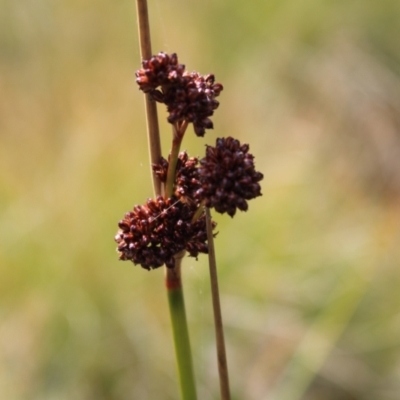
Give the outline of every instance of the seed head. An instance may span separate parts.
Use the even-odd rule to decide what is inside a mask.
[[[178,63],[178,59],[176,54],[169,55],[162,52],[148,60],[144,60],[142,63],[143,68],[136,71],[136,81],[143,92],[148,93],[154,100],[165,104],[169,114],[167,120],[172,124],[179,122],[185,121],[193,124],[195,132],[197,136],[204,136],[206,129],[213,129],[213,124],[210,118],[213,114],[214,110],[218,108],[219,102],[215,99],[224,88],[220,83],[215,83],[215,78],[213,74],[203,76],[196,72],[187,72],[184,65]]]
[[[155,100],[162,102],[162,95],[160,99],[156,97],[161,95],[156,93],[155,94],[156,88],[177,83],[181,80],[185,67],[184,65],[178,63],[178,59],[175,53],[170,55],[161,52],[157,55],[152,57],[148,60],[142,60],[142,68],[136,71],[136,81],[140,89],[145,93],[150,93]]]
[[[200,160],[199,177],[201,188],[197,191],[195,196],[199,199],[204,199],[207,207],[214,207],[217,212],[222,213],[227,212],[232,218],[235,214],[237,209],[243,211],[247,211],[248,207],[247,201],[256,197],[261,196],[261,188],[259,183],[263,178],[263,174],[255,170],[254,163],[254,156],[248,152],[250,146],[246,144],[241,145],[238,140],[229,137],[225,138],[217,139],[215,147],[207,146],[206,153],[206,157]]]
[[[154,200],[149,198],[144,205],[136,205],[132,211],[126,213],[124,217],[118,224],[119,229],[115,237],[120,260],[131,260],[135,265],[139,264],[144,268],[148,270],[160,267],[164,264],[168,267],[174,267],[174,255],[186,249],[190,256],[197,257],[199,253],[207,253],[208,251],[205,219],[203,215],[192,224],[192,220],[196,207],[189,204],[184,204],[175,197],[165,199],[159,196]]]
[[[189,158],[188,154],[184,151],[179,153],[176,168],[176,177],[174,191],[175,196],[184,202],[195,200],[195,194],[200,188],[198,164],[198,159],[194,157]],[[162,182],[166,183],[169,162],[162,157],[159,164],[153,164],[153,170],[160,180]]]

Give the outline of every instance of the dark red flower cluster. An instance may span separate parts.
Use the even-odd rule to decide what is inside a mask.
[[[136,71],[136,81],[140,89],[145,93],[154,94],[154,91],[159,87],[167,86],[173,84],[181,84],[182,76],[185,70],[185,65],[181,64],[178,64],[178,59],[176,53],[169,55],[161,52],[157,55],[152,57],[148,60],[142,60],[142,66],[143,68]]]
[[[191,201],[192,203],[195,199],[195,194],[200,187],[198,164],[198,159],[194,157],[189,158],[188,154],[184,151],[179,153],[176,168],[176,177],[174,190],[175,196],[184,202]],[[161,182],[165,183],[167,178],[167,174],[169,163],[167,160],[162,157],[159,164],[153,164],[153,170]]]
[[[184,65],[178,63],[178,59],[176,54],[169,55],[161,52],[157,55],[152,57],[148,60],[145,60],[141,63],[143,68],[136,71],[136,81],[142,91],[149,94],[153,99],[166,105],[169,113],[168,118],[168,122],[173,123],[182,121],[186,121],[193,124],[195,132],[197,136],[204,136],[205,130],[213,128],[213,123],[209,117],[213,115],[214,110],[218,108],[219,102],[215,99],[224,88],[220,83],[215,83],[215,79],[214,75],[210,74],[203,76],[195,72],[190,73],[186,71]]]
[[[148,199],[145,205],[136,205],[119,223],[119,229],[114,239],[118,245],[117,249],[120,260],[130,260],[135,264],[139,264],[144,268],[148,270],[165,265],[170,268],[174,267],[174,256],[183,250],[189,251],[190,256],[197,257],[199,253],[208,253],[206,226],[204,215],[193,222],[191,222],[197,207],[181,202],[176,197],[165,199],[159,196],[155,200]]]
[[[249,148],[248,144],[241,145],[238,140],[229,137],[216,140],[216,147],[207,146],[206,153],[206,157],[200,161],[199,176],[201,187],[196,193],[197,199],[204,199],[206,207],[215,208],[216,212],[223,213],[227,212],[232,218],[235,214],[237,209],[243,211],[247,211],[248,207],[247,201],[256,197],[261,196],[261,188],[259,183],[263,178],[263,174],[255,170],[254,161],[254,156],[248,152]]]
[[[206,155],[199,163],[197,158],[190,158],[185,151],[179,154],[176,171],[175,190],[175,196],[185,201],[199,204],[203,201],[207,207],[213,208],[220,213],[228,213],[231,217],[235,215],[237,209],[247,212],[248,206],[247,201],[261,195],[261,187],[259,183],[263,178],[263,174],[255,170],[254,161],[254,156],[248,152],[250,145],[242,144],[237,140],[230,137],[218,139],[215,147],[207,146]],[[159,164],[153,164],[153,170],[162,182],[166,181],[169,162],[162,158]]]
[[[247,201],[261,195],[261,188],[259,183],[263,178],[263,174],[255,170],[253,155],[249,153],[249,144],[242,144],[237,140],[229,137],[217,139],[215,147],[207,146],[205,157],[199,161],[197,157],[190,158],[186,152],[179,153],[174,173],[173,196],[166,199],[160,196],[155,199],[148,199],[144,205],[137,205],[119,221],[119,229],[115,237],[118,246],[117,250],[121,260],[129,260],[148,270],[165,265],[169,268],[175,267],[175,257],[183,251],[187,251],[190,256],[197,257],[199,253],[208,253],[208,248],[205,216],[201,212],[204,205],[221,213],[228,213],[232,218],[238,209],[244,211],[248,209]],[[216,83],[213,74],[202,76],[196,72],[188,73],[183,64],[179,64],[177,54],[160,53],[142,62],[142,68],[136,72],[136,81],[143,92],[149,94],[154,100],[165,104],[169,113],[168,121],[183,132],[187,123],[193,123],[196,135],[203,136],[206,129],[214,128],[210,117],[219,104],[216,98],[223,89],[222,84]],[[153,164],[153,171],[161,182],[171,185],[169,172],[170,159],[161,158],[158,164]],[[214,228],[216,224],[212,222]]]

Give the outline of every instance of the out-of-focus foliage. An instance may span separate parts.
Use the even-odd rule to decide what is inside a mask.
[[[156,0],[149,3],[154,51],[177,52],[190,71],[214,72],[225,88],[214,121],[215,129],[199,140],[189,129],[184,147],[193,155],[203,155],[205,143],[215,143],[215,138],[230,135],[250,144],[258,169],[264,173],[263,196],[250,204],[250,210],[234,218],[218,217],[217,253],[233,398],[261,400],[394,400],[400,398],[400,298],[398,294],[400,249],[400,44],[398,33],[399,1],[214,1],[193,2]],[[162,270],[147,272],[128,263],[118,262],[113,237],[123,213],[152,195],[142,96],[134,84],[134,71],[140,66],[134,2],[96,0],[0,0],[0,398],[9,400],[78,399],[176,399],[178,391]],[[207,262],[203,256],[197,261],[186,259],[184,272],[185,290],[200,399],[219,399]],[[170,144],[170,126],[164,122],[165,111],[159,110],[165,155]]]

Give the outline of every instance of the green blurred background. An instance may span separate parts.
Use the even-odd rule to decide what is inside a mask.
[[[250,144],[258,169],[264,173],[263,196],[251,202],[249,211],[233,218],[217,216],[219,234],[216,242],[227,349],[233,398],[251,400],[394,400],[400,398],[400,49],[399,32],[400,2],[396,0],[368,1],[181,1],[150,0],[153,51],[176,52],[188,69],[214,73],[224,87],[214,119],[215,129],[199,140],[190,128],[183,146],[193,155],[203,155],[205,144],[214,144],[216,137],[231,135]],[[0,0],[0,398],[10,400],[178,399],[178,389],[162,269],[150,272],[117,260],[113,238],[123,214],[152,195],[148,161],[143,99],[134,82],[134,72],[140,66],[134,1],[76,0]],[[204,256],[197,261],[187,258],[184,267],[185,294],[200,399],[219,399],[207,262]],[[159,109],[164,153],[168,151],[171,133],[163,109]]]

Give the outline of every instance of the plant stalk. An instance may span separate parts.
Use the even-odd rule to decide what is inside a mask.
[[[154,194],[157,196],[162,194],[162,186],[160,181],[157,177],[152,169],[152,164],[159,163],[161,158],[161,147],[156,102],[152,100],[148,94],[145,94],[145,104],[147,127],[150,161],[150,165],[153,183]],[[145,0],[137,0],[137,14],[139,35],[141,59],[150,59],[152,55],[149,23],[147,1]]]
[[[197,400],[189,336],[186,317],[181,276],[181,262],[185,252],[183,252],[175,256],[175,268],[165,268],[165,281],[167,289],[170,312],[180,384],[181,394],[182,400]],[[162,156],[156,102],[152,100],[147,93],[145,99],[146,118],[150,158],[151,164],[159,163]],[[147,1],[145,0],[137,0],[137,13],[141,54],[141,59],[148,59],[152,57]],[[170,159],[174,164],[168,173],[169,179],[166,193],[166,197],[172,196],[176,165],[178,157],[181,142],[188,123],[183,123],[179,126],[174,126],[174,132],[173,145]],[[162,195],[162,185],[152,169],[153,186],[155,195]]]
[[[188,328],[187,324],[181,276],[181,263],[185,250],[175,256],[175,268],[165,268],[166,273],[165,278],[165,282],[167,290],[171,321],[173,330],[173,337],[177,362],[178,372],[180,380],[181,400],[196,400],[197,398],[191,351]]]
[[[216,338],[217,350],[218,367],[220,383],[221,399],[224,400],[230,400],[230,394],[228,370],[225,346],[221,308],[220,303],[218,281],[216,263],[215,250],[212,229],[212,224],[210,211],[208,207],[204,207],[205,210],[209,257],[209,266],[212,297],[214,316],[214,321]]]
[[[176,175],[176,169],[180,148],[188,123],[185,121],[180,124],[175,122],[173,125],[173,137],[172,144],[171,153],[169,157],[169,164],[167,174],[167,178],[165,188],[165,197],[167,198],[172,197],[174,191],[174,187]]]

